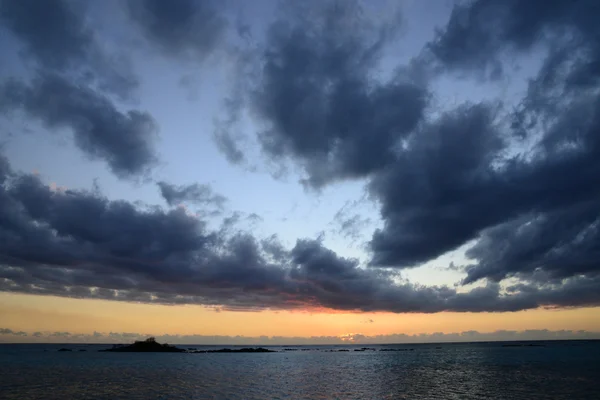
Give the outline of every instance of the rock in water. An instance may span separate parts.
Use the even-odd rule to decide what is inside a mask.
[[[161,344],[157,342],[153,337],[151,337],[143,341],[136,341],[132,344],[127,346],[120,346],[116,345],[109,349],[101,350],[99,351],[114,352],[185,352],[185,350],[180,348],[166,344]]]

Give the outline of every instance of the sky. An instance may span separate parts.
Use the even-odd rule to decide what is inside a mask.
[[[180,343],[361,343],[569,338],[600,338],[600,125],[600,6],[596,0],[347,1],[133,0],[81,1],[71,0],[0,0],[0,258],[0,342],[124,341],[149,335]]]

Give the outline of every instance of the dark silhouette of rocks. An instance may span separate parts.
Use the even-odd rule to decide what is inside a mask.
[[[71,352],[72,350],[73,349],[65,348],[61,348],[57,351],[62,352]]]
[[[109,349],[98,350],[104,352],[165,352],[188,353],[259,353],[276,352],[276,351],[263,348],[246,348],[234,349],[226,348],[215,350],[196,350],[192,348],[185,349],[166,344],[161,344],[156,342],[155,338],[151,337],[143,341],[137,341],[130,345],[114,345]]]
[[[224,349],[212,350],[200,350],[190,351],[190,353],[261,353],[276,352],[276,351],[263,348],[246,348],[236,349],[222,348]]]
[[[132,344],[127,346],[119,345],[115,345],[110,349],[98,350],[105,352],[186,352],[186,350],[173,346],[166,344],[161,344],[157,342],[152,336],[144,341],[136,341]]]
[[[84,349],[80,349],[77,351],[81,352],[85,352],[88,350]]]
[[[393,351],[391,352],[398,351],[414,351],[414,348],[409,348],[411,349],[405,348],[383,348],[378,351]]]
[[[365,351],[373,351],[377,350],[374,348],[370,348],[365,347],[358,349],[354,349],[354,351],[362,352]]]

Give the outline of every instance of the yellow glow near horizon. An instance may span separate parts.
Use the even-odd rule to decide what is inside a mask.
[[[365,313],[289,311],[240,312],[226,311],[217,312],[213,309],[200,306],[170,306],[83,299],[75,299],[46,296],[0,293],[0,327],[29,332],[42,331],[67,331],[73,333],[89,334],[95,331],[104,332],[130,332],[160,335],[167,334],[178,335],[268,336],[306,337],[315,336],[342,336],[350,332],[371,336],[399,333],[412,334],[440,332],[448,333],[475,330],[481,332],[490,332],[498,330],[524,330],[531,329],[600,331],[600,308],[563,309],[559,310],[534,310],[512,313],[451,313],[421,314]]]

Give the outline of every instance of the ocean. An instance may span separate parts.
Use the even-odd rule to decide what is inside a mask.
[[[274,353],[208,353],[198,354],[176,353],[109,353],[96,351],[111,345],[0,344],[0,398],[20,400],[39,399],[511,399],[600,399],[600,341],[556,341],[552,342],[510,342],[400,345],[298,346],[266,347],[278,351]],[[179,345],[184,348],[206,349],[238,346],[201,346]],[[73,350],[59,352],[60,347]]]

